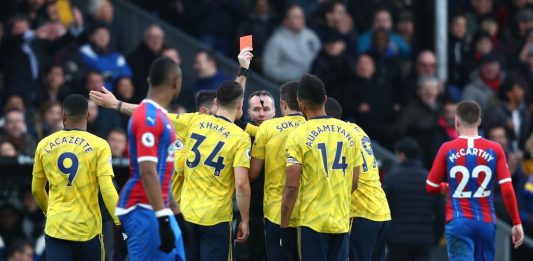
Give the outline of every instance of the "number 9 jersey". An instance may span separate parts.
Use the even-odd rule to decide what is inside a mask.
[[[47,217],[45,229],[46,235],[56,238],[73,241],[87,241],[102,233],[102,219],[98,201],[99,176],[114,176],[111,164],[111,151],[106,141],[86,131],[72,129],[59,131],[41,140],[37,146],[33,174],[36,178],[47,179],[49,186]]]
[[[465,218],[487,223],[495,223],[495,214],[493,200],[493,196],[494,186],[496,182],[501,185],[512,181],[510,175],[507,165],[505,153],[499,144],[480,137],[460,137],[452,141],[443,144],[440,149],[435,159],[426,183],[429,188],[437,188],[441,187],[441,181],[447,181],[449,185],[448,199],[446,205],[446,221],[448,222],[456,218]]]
[[[185,158],[182,162],[183,166],[178,166],[178,169],[184,168],[184,178],[181,196],[180,208],[186,220],[195,224],[206,226],[211,226],[219,223],[232,221],[233,213],[233,195],[235,191],[235,184],[234,167],[250,168],[250,151],[251,143],[249,135],[229,120],[221,116],[216,116],[192,113],[178,115],[169,114],[170,119],[175,126],[177,137],[177,143],[183,144],[177,153],[185,153]]]

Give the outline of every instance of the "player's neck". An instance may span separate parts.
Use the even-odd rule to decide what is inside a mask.
[[[232,112],[229,111],[221,107],[218,107],[216,114],[216,115],[221,116],[222,116],[228,119],[232,122],[234,122],[236,119],[236,111]]]
[[[171,102],[173,97],[166,92],[152,89],[149,89],[146,99],[152,100],[153,101],[160,105],[160,106],[164,108],[168,108]]]
[[[64,129],[67,130],[81,130],[86,131],[87,127],[87,123],[86,122],[82,123],[64,122]]]
[[[310,110],[305,113],[307,119],[310,119],[323,116],[327,116],[324,109],[322,107],[321,109],[315,110]]]
[[[302,114],[301,112],[296,110],[292,110],[288,109],[289,110],[286,110],[283,112],[283,116],[288,116],[298,114]]]
[[[461,137],[477,137],[479,136],[478,129],[476,128],[460,128],[459,127],[458,132]]]

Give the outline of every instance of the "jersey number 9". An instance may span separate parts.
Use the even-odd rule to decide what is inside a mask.
[[[63,174],[68,175],[68,179],[67,186],[70,187],[77,173],[79,165],[79,162],[77,157],[74,153],[68,152],[66,152],[61,154],[58,158],[58,160],[57,165],[59,169]],[[65,167],[65,161],[66,159],[70,159],[71,163],[69,167]]]

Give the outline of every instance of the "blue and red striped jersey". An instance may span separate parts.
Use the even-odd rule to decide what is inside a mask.
[[[152,209],[143,187],[140,175],[139,163],[145,161],[155,162],[157,167],[157,172],[159,176],[164,203],[168,207],[172,175],[174,170],[174,157],[176,134],[173,126],[167,116],[167,111],[159,105],[153,101],[145,99],[133,113],[129,121],[127,135],[128,133],[128,146],[130,165],[130,176],[128,180],[121,191],[116,212],[118,216],[127,213],[137,206]]]
[[[438,188],[443,181],[447,181],[449,185],[448,199],[446,205],[446,218],[447,222],[455,218],[466,218],[489,223],[495,223],[495,214],[493,202],[493,194],[495,182],[502,184],[507,182],[511,182],[510,173],[508,168],[505,154],[502,148],[499,144],[480,137],[460,137],[442,145],[435,159],[427,180],[427,186]]]

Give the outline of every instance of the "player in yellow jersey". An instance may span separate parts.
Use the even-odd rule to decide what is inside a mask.
[[[63,117],[64,129],[42,139],[39,143],[35,153],[35,159],[33,171],[32,191],[37,203],[46,216],[45,237],[47,260],[103,260],[102,225],[102,220],[98,202],[98,191],[100,190],[106,207],[118,227],[119,219],[114,214],[118,199],[118,195],[112,181],[114,175],[111,163],[111,151],[106,141],[86,131],[88,114],[88,102],[83,96],[75,94],[66,98],[63,104]],[[49,194],[45,190],[47,181],[49,185]]]
[[[363,130],[356,124],[350,123],[356,132],[356,138],[361,141],[362,146],[360,151],[363,161],[357,189],[352,194],[350,217],[352,218],[350,237],[350,260],[360,260],[364,261],[377,260],[384,260],[385,248],[388,233],[390,225],[391,216],[389,207],[385,193],[382,188],[379,178],[379,172],[376,159],[371,146],[371,140]],[[342,107],[334,98],[328,98],[326,105],[326,113],[331,116],[340,119],[342,115]]]
[[[265,168],[263,208],[264,216],[266,241],[268,258],[271,260],[298,260],[296,248],[296,233],[294,221],[290,224],[292,228],[288,230],[290,233],[286,238],[293,237],[292,244],[283,249],[279,245],[281,216],[280,215],[281,200],[285,179],[285,167],[286,163],[285,148],[285,143],[289,134],[305,120],[299,109],[297,99],[297,93],[299,82],[294,81],[283,84],[280,88],[280,106],[283,117],[271,119],[264,122],[260,125],[253,145],[251,156],[250,178],[255,179],[259,176],[264,165]]]
[[[282,198],[281,213],[281,230],[287,228],[294,208],[298,230],[300,256],[302,260],[347,260],[349,251],[349,233],[351,193],[357,186],[359,171],[362,161],[360,151],[360,141],[356,139],[355,130],[345,122],[327,116],[324,107],[326,100],[326,93],[323,82],[315,76],[305,74],[300,81],[297,96],[300,109],[308,121],[303,123],[290,134],[286,143],[287,166],[286,171],[286,180]],[[282,246],[285,240],[282,236],[281,240]]]
[[[249,135],[232,122],[242,116],[243,90],[235,81],[226,81],[218,88],[216,100],[218,106],[216,116],[193,113],[170,116],[175,127],[179,145],[186,154],[183,167],[184,177],[180,207],[186,221],[193,227],[194,241],[187,250],[187,258],[194,260],[231,260],[232,237],[231,224],[233,217],[233,196],[236,191],[237,202],[241,216],[241,221],[238,227],[237,242],[244,242],[249,234],[248,223],[249,219],[250,189],[248,174],[250,159],[250,148],[251,144]]]

